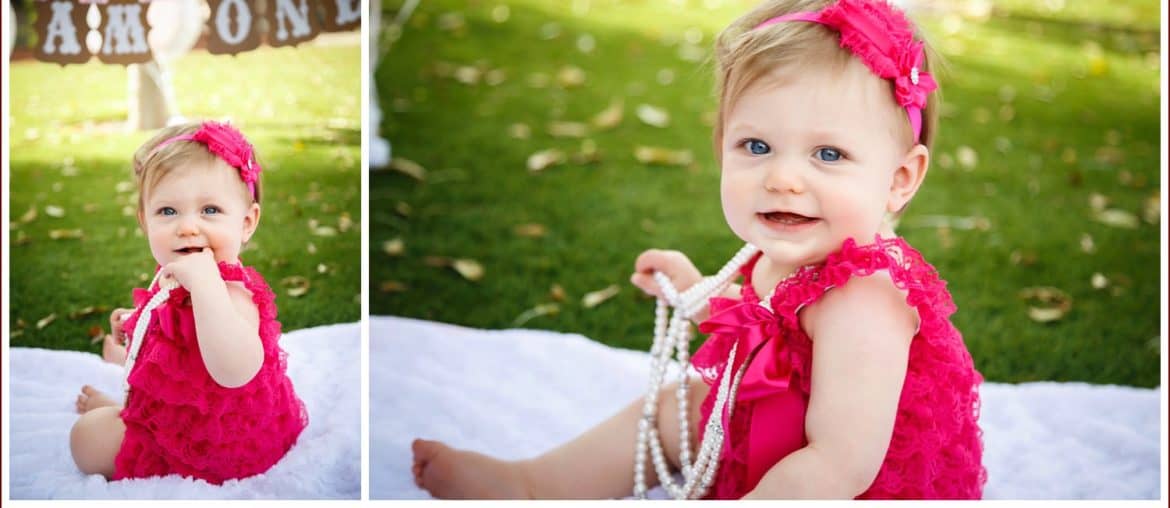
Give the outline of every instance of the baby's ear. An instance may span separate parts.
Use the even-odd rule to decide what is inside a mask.
[[[257,228],[260,220],[261,210],[259,203],[253,202],[248,209],[244,217],[243,230],[243,240],[245,243],[249,241]]]
[[[907,152],[893,175],[887,207],[887,211],[891,213],[901,212],[917,192],[924,180],[929,167],[930,157],[929,149],[921,144],[916,144]]]

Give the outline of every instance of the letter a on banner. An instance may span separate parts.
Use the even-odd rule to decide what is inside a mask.
[[[136,0],[108,0],[107,3],[98,5],[102,20],[99,30],[102,36],[102,46],[97,55],[102,62],[109,64],[120,64],[143,63],[151,61],[153,57],[147,41],[147,34],[150,29],[146,14],[148,4],[140,3]]]
[[[254,4],[244,0],[208,0],[211,13],[209,21],[209,35],[207,43],[208,52],[214,54],[229,54],[233,55],[255,49],[259,46],[261,41],[258,25],[261,18],[257,16]]]
[[[334,32],[347,31],[360,28],[361,22],[361,4],[360,0],[322,0],[322,5],[324,9],[323,26],[325,31]]]
[[[89,5],[80,4],[77,0],[36,1],[37,15],[35,30],[38,36],[34,54],[38,60],[58,63],[62,65],[70,63],[84,63],[92,56],[85,44],[85,35],[88,30],[86,15]]]
[[[294,45],[310,40],[316,37],[320,31],[313,7],[309,0],[273,0],[266,14],[268,25],[268,44],[275,47]]]

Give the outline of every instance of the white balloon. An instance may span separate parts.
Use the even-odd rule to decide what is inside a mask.
[[[199,38],[203,29],[205,14],[202,2],[198,0],[152,0],[147,11],[147,19],[151,27],[148,37],[148,43],[156,60],[163,63],[175,60],[192,49]]]
[[[11,52],[14,44],[17,27],[15,13],[11,4],[11,1],[6,1],[7,13],[7,17],[9,20],[9,25],[8,36],[5,42],[6,58],[11,58]]]

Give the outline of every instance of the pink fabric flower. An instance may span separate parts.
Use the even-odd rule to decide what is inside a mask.
[[[191,136],[191,140],[204,143],[210,151],[217,155],[230,165],[238,169],[242,180],[248,184],[250,190],[254,193],[254,185],[258,180],[262,168],[255,159],[252,146],[240,132],[229,124],[207,121]]]

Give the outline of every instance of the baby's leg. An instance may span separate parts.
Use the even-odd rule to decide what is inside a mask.
[[[119,415],[121,408],[115,405],[96,408],[83,414],[72,427],[70,438],[71,451],[75,462],[81,472],[85,474],[101,474],[108,479],[113,476],[115,468],[115,459],[124,438],[125,426]]]
[[[642,412],[643,400],[638,399],[615,415],[576,438],[536,458],[518,461],[503,461],[473,452],[452,449],[439,442],[416,440],[412,447],[414,454],[414,472],[416,483],[436,497],[495,498],[523,497],[561,499],[574,498],[617,498],[631,495],[633,490],[634,451],[638,421]],[[676,384],[670,384],[659,395],[659,431],[668,460],[677,470],[679,447],[679,429]],[[688,407],[691,430],[692,450],[696,450],[699,406],[710,389],[702,381],[696,380],[690,384]],[[658,481],[652,465],[646,464],[647,486],[656,485]]]

